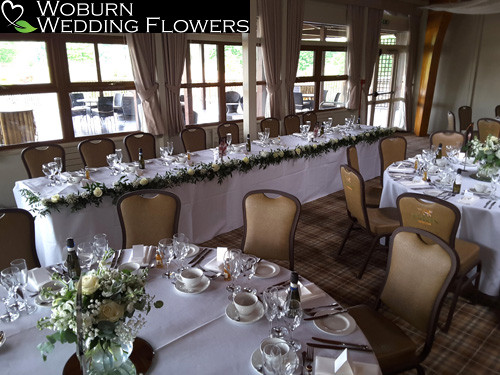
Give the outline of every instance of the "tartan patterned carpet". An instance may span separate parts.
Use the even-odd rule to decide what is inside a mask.
[[[348,306],[365,303],[372,304],[382,285],[386,265],[387,253],[382,247],[377,247],[361,280],[356,277],[370,243],[370,237],[360,230],[353,230],[341,255],[337,258],[337,252],[348,223],[343,190],[309,203],[303,204],[295,239],[295,268],[301,275],[314,282],[343,305]],[[437,332],[432,351],[423,364],[427,374],[500,374],[500,315],[496,301],[483,301],[475,305],[470,304],[467,298],[460,297],[449,333]],[[242,235],[242,227],[228,233],[222,234],[203,244],[205,246],[214,246],[240,247]],[[428,145],[428,139],[406,134],[408,145],[408,156],[412,156],[422,148]],[[417,342],[422,341],[425,336],[394,316],[392,318]],[[450,295],[446,298],[440,317],[440,322],[444,323],[451,299]],[[383,312],[391,316],[389,311],[382,309]]]

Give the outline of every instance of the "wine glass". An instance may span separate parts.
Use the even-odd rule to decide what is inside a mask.
[[[94,257],[97,257],[97,255],[94,255],[95,248],[94,243],[90,242],[83,242],[79,244],[78,245],[76,251],[79,261],[81,267],[87,269],[85,270],[90,270],[91,267],[94,261]]]
[[[490,190],[491,190],[490,194],[490,198],[496,200],[496,196],[497,184],[499,180],[500,174],[500,170],[499,170],[495,168],[491,168],[488,173],[490,178]]]
[[[108,250],[108,243],[107,236],[105,233],[102,233],[94,235],[93,240],[94,250],[96,258],[99,261],[103,259],[104,255],[106,255],[106,254]]]
[[[123,160],[123,154],[122,149],[115,149],[116,159],[116,161],[115,166],[117,170],[117,174],[123,172],[122,162]]]
[[[251,281],[251,280],[255,274],[258,263],[258,258],[253,255],[247,254],[242,257],[242,270],[244,273],[248,282],[249,285]],[[251,293],[256,294],[257,291],[256,288],[252,288],[248,285],[244,290]]]
[[[175,255],[173,243],[173,240],[169,238],[165,238],[160,240],[158,244],[158,248],[161,254],[166,266],[166,271],[163,275],[169,278],[172,276],[168,269],[171,262],[174,259]]]
[[[264,131],[264,140],[267,144],[269,142],[270,132],[270,128],[265,128]]]
[[[269,287],[263,291],[263,296],[262,300],[265,310],[265,316],[269,323],[269,334],[271,338],[273,335],[273,322],[276,318],[278,313],[278,308],[276,298],[275,300],[276,287]]]
[[[172,141],[168,141],[165,143],[165,147],[168,154],[170,157],[173,153],[174,147],[174,145]]]
[[[54,163],[56,163],[54,176],[56,185],[60,185],[61,183],[60,177],[63,165],[62,162],[62,158],[60,157],[54,157]]]
[[[19,316],[19,305],[16,291],[19,286],[19,268],[10,266],[6,268],[1,271],[0,276],[0,282],[8,292],[8,297],[3,299],[5,306],[6,310],[6,314],[1,317],[2,321],[9,322],[16,320]],[[9,302],[13,300],[13,303]]]
[[[293,339],[293,331],[300,325],[303,316],[303,312],[300,301],[296,299],[291,299],[286,302],[285,308],[285,312],[284,316],[287,323],[290,337],[289,341],[290,347],[297,351],[301,349],[301,344]]]
[[[310,126],[306,124],[301,124],[300,127],[300,131],[303,137],[306,138],[307,136],[307,132],[308,134],[309,128]]]
[[[115,167],[117,160],[117,156],[114,152],[113,154],[108,154],[106,157],[107,162],[110,170],[111,170],[111,175],[116,175]]]
[[[232,135],[231,133],[227,133],[226,135],[226,139],[227,147],[230,151],[231,153],[232,149],[231,145],[232,143]]]
[[[54,176],[57,170],[57,166],[55,162],[50,162],[42,165],[42,170],[49,180],[49,184],[47,186],[51,187],[56,185],[54,181]]]
[[[275,301],[277,310],[276,317],[278,321],[284,317],[286,310],[286,304],[289,287],[279,286],[281,287],[273,287],[273,297]],[[288,334],[288,330],[285,326],[281,325],[277,325],[272,328],[272,337],[281,338]]]
[[[28,315],[36,311],[36,306],[30,303],[29,298],[27,298],[26,288],[28,281],[28,270],[27,265],[25,259],[16,259],[12,261],[11,260],[10,265],[19,269],[18,280],[21,290],[24,302],[24,309]]]
[[[187,255],[187,253],[189,249],[189,240],[185,234],[181,233],[176,233],[173,237],[173,244],[175,256],[175,258],[179,260],[180,261],[180,265],[178,269],[178,273],[179,272],[185,268],[185,266],[184,262]]]
[[[231,284],[226,287],[226,290],[231,293],[229,299],[232,300],[232,296],[240,292],[241,288],[240,286],[236,285],[236,281],[241,272],[241,258],[242,252],[238,249],[228,249],[224,255],[224,268],[225,272],[230,276]]]

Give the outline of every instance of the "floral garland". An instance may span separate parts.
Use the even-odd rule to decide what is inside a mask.
[[[282,162],[302,158],[310,158],[317,157],[329,152],[334,152],[343,147],[347,147],[363,142],[371,144],[386,136],[391,135],[400,129],[394,128],[384,128],[374,127],[373,130],[354,136],[350,136],[339,139],[332,139],[325,142],[317,142],[306,145],[298,146],[294,149],[278,149],[271,151],[262,151],[258,154],[247,156],[241,159],[232,159],[218,163],[201,163],[172,172],[168,171],[163,175],[158,174],[152,178],[138,177],[131,182],[124,176],[114,183],[113,187],[106,187],[103,183],[94,182],[87,185],[82,193],[61,196],[57,194],[49,198],[42,198],[37,194],[26,188],[19,191],[28,202],[34,214],[44,216],[54,210],[59,211],[61,207],[69,207],[73,213],[89,205],[98,206],[102,203],[104,197],[111,197],[114,205],[119,197],[128,192],[144,189],[167,189],[187,183],[196,183],[202,181],[210,181],[216,179],[220,184],[234,173],[246,173],[255,168],[264,169],[272,165],[276,165]]]

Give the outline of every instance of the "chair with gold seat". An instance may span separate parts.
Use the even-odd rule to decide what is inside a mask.
[[[244,233],[241,248],[243,252],[252,254],[265,259],[288,260],[289,265],[289,269],[294,270],[294,242],[295,234],[301,210],[301,205],[299,200],[294,196],[285,192],[274,190],[256,190],[248,192],[244,197],[243,203]]]
[[[10,262],[15,259],[24,258],[29,269],[41,266],[36,252],[35,243],[35,235],[34,218],[29,211],[17,208],[2,208],[0,211],[0,247],[1,251],[0,262],[0,270],[10,266]]]
[[[269,137],[272,138],[278,137],[280,134],[280,123],[278,119],[276,118],[270,117],[263,119],[260,123],[260,130],[263,131],[267,128],[271,129],[270,130],[270,133]]]
[[[435,131],[431,134],[429,138],[430,142],[430,146],[437,146],[442,143],[442,155],[445,156],[447,155],[446,145],[455,146],[461,149],[465,141],[465,138],[463,133],[452,130],[438,130],[440,131]]]
[[[365,184],[363,178],[359,172],[347,165],[341,165],[340,170],[344,191],[347,211],[350,222],[338,252],[339,257],[354,225],[358,225],[372,237],[372,242],[367,254],[366,258],[359,272],[357,277],[361,278],[365,270],[375,248],[380,239],[385,237],[387,239],[400,224],[397,209],[393,207],[377,208],[367,207],[365,195]]]
[[[477,121],[478,131],[479,138],[480,142],[484,142],[487,138],[489,134],[498,138],[500,137],[500,120],[489,118],[482,118]]]
[[[454,250],[439,237],[417,228],[400,227],[395,230],[390,239],[388,261],[384,284],[374,308],[363,305],[351,307],[349,312],[367,339],[376,356],[383,374],[395,374],[415,368],[419,374],[425,374],[421,364],[431,352],[434,341],[437,324],[444,297],[458,269],[457,255]],[[396,323],[400,318],[425,336],[423,343],[413,341]],[[379,311],[382,303],[397,319],[387,317]]]
[[[498,117],[496,118],[500,117],[500,105],[496,105],[498,106],[495,106],[495,117]]]
[[[96,138],[92,139],[88,139],[83,141],[78,144],[78,148],[82,161],[85,166],[93,168],[104,167],[108,165],[107,161],[106,156],[115,152],[115,145],[114,141],[108,138]]]
[[[383,182],[383,175],[386,168],[390,166],[393,162],[401,161],[406,159],[407,146],[407,142],[405,137],[396,135],[391,135],[380,139],[379,144],[379,151],[381,171],[380,174],[381,181]]]
[[[459,267],[457,275],[454,281],[455,285],[454,293],[446,322],[443,328],[444,333],[448,331],[451,324],[455,308],[459,297],[463,289],[474,282],[474,286],[475,294],[473,302],[476,302],[481,273],[480,246],[476,244],[462,239],[456,238],[458,228],[461,218],[460,210],[453,204],[438,198],[422,194],[410,193],[404,193],[399,196],[397,200],[397,205],[400,217],[401,225],[408,227],[412,227],[419,228],[434,234],[439,237],[455,250],[458,255],[458,261]]]
[[[147,245],[157,245],[159,241],[164,238],[172,238],[177,233],[181,207],[181,202],[177,195],[164,190],[154,189],[144,189],[127,193],[121,196],[117,202],[117,207],[119,219],[122,231],[122,248],[130,248],[134,245],[140,244]]]
[[[373,181],[374,185],[365,185],[365,202],[367,207],[379,207],[382,191],[382,186],[379,179],[373,179],[377,181]],[[349,146],[346,151],[347,153],[347,161],[349,166],[354,169],[360,173],[359,163],[357,151],[356,146]]]
[[[301,124],[299,116],[295,115],[291,114],[293,115],[289,115],[285,116],[284,120],[284,124],[285,134],[287,135],[291,135],[294,133],[299,133],[300,131],[300,124]]]
[[[206,133],[204,129],[195,125],[194,127],[187,127],[181,131],[181,138],[184,148],[185,152],[193,152],[203,150],[207,148],[206,143]]]
[[[61,157],[63,166],[62,171],[66,171],[65,152],[63,147],[58,144],[46,144],[48,145],[36,146],[35,145],[24,148],[21,153],[21,158],[28,174],[28,178],[43,177],[42,165],[46,163],[54,161],[54,157]]]
[[[130,161],[138,161],[139,155],[139,149],[142,148],[143,156],[144,159],[152,159],[156,158],[156,140],[154,135],[150,133],[144,132],[140,132],[126,135],[123,142],[125,146]]]
[[[233,122],[229,122],[221,124],[217,127],[218,139],[219,137],[219,143],[222,138],[227,136],[228,133],[230,133],[232,138],[232,144],[236,144],[240,143],[239,134],[239,127],[237,123]]]

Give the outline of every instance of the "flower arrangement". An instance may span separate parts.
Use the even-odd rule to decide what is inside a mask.
[[[264,151],[260,153],[246,156],[240,160],[234,159],[216,163],[202,163],[175,171],[169,171],[162,175],[157,175],[153,178],[139,177],[131,181],[124,177],[120,178],[112,187],[107,187],[103,184],[95,183],[87,185],[82,193],[63,196],[54,196],[50,198],[42,198],[30,190],[24,188],[20,191],[31,207],[33,213],[43,216],[54,210],[58,210],[62,207],[69,207],[73,213],[90,205],[98,206],[106,196],[111,198],[114,204],[122,194],[132,191],[149,188],[154,189],[167,189],[186,183],[194,183],[216,179],[220,184],[234,173],[246,173],[254,169],[264,169],[272,165],[276,165],[282,162],[302,158],[309,158],[316,157],[329,152],[334,152],[341,148],[364,142],[371,144],[386,136],[393,134],[399,129],[374,127],[374,129],[355,136],[349,136],[339,139],[332,139],[300,146],[290,149],[276,149],[271,152]]]
[[[47,336],[47,341],[37,345],[44,359],[54,348],[54,344],[58,341],[62,343],[77,343],[77,316],[76,303],[78,283],[81,283],[82,297],[82,334],[88,354],[97,346],[107,349],[133,342],[138,332],[145,325],[145,318],[141,313],[148,315],[152,305],[159,308],[163,305],[162,301],[153,302],[154,297],[147,294],[145,288],[147,270],[141,270],[140,274],[133,274],[127,270],[119,270],[107,267],[100,262],[97,268],[81,276],[79,282],[65,281],[58,277],[63,286],[60,291],[42,290],[42,297],[52,299],[52,308],[50,317],[41,318],[36,325],[40,330],[49,329],[56,332]]]
[[[484,179],[489,179],[491,171],[497,171],[500,167],[500,141],[498,137],[492,135],[488,135],[485,141],[481,142],[475,137],[470,143],[470,156],[473,157],[475,162],[479,162],[479,168],[477,174],[478,177]]]

